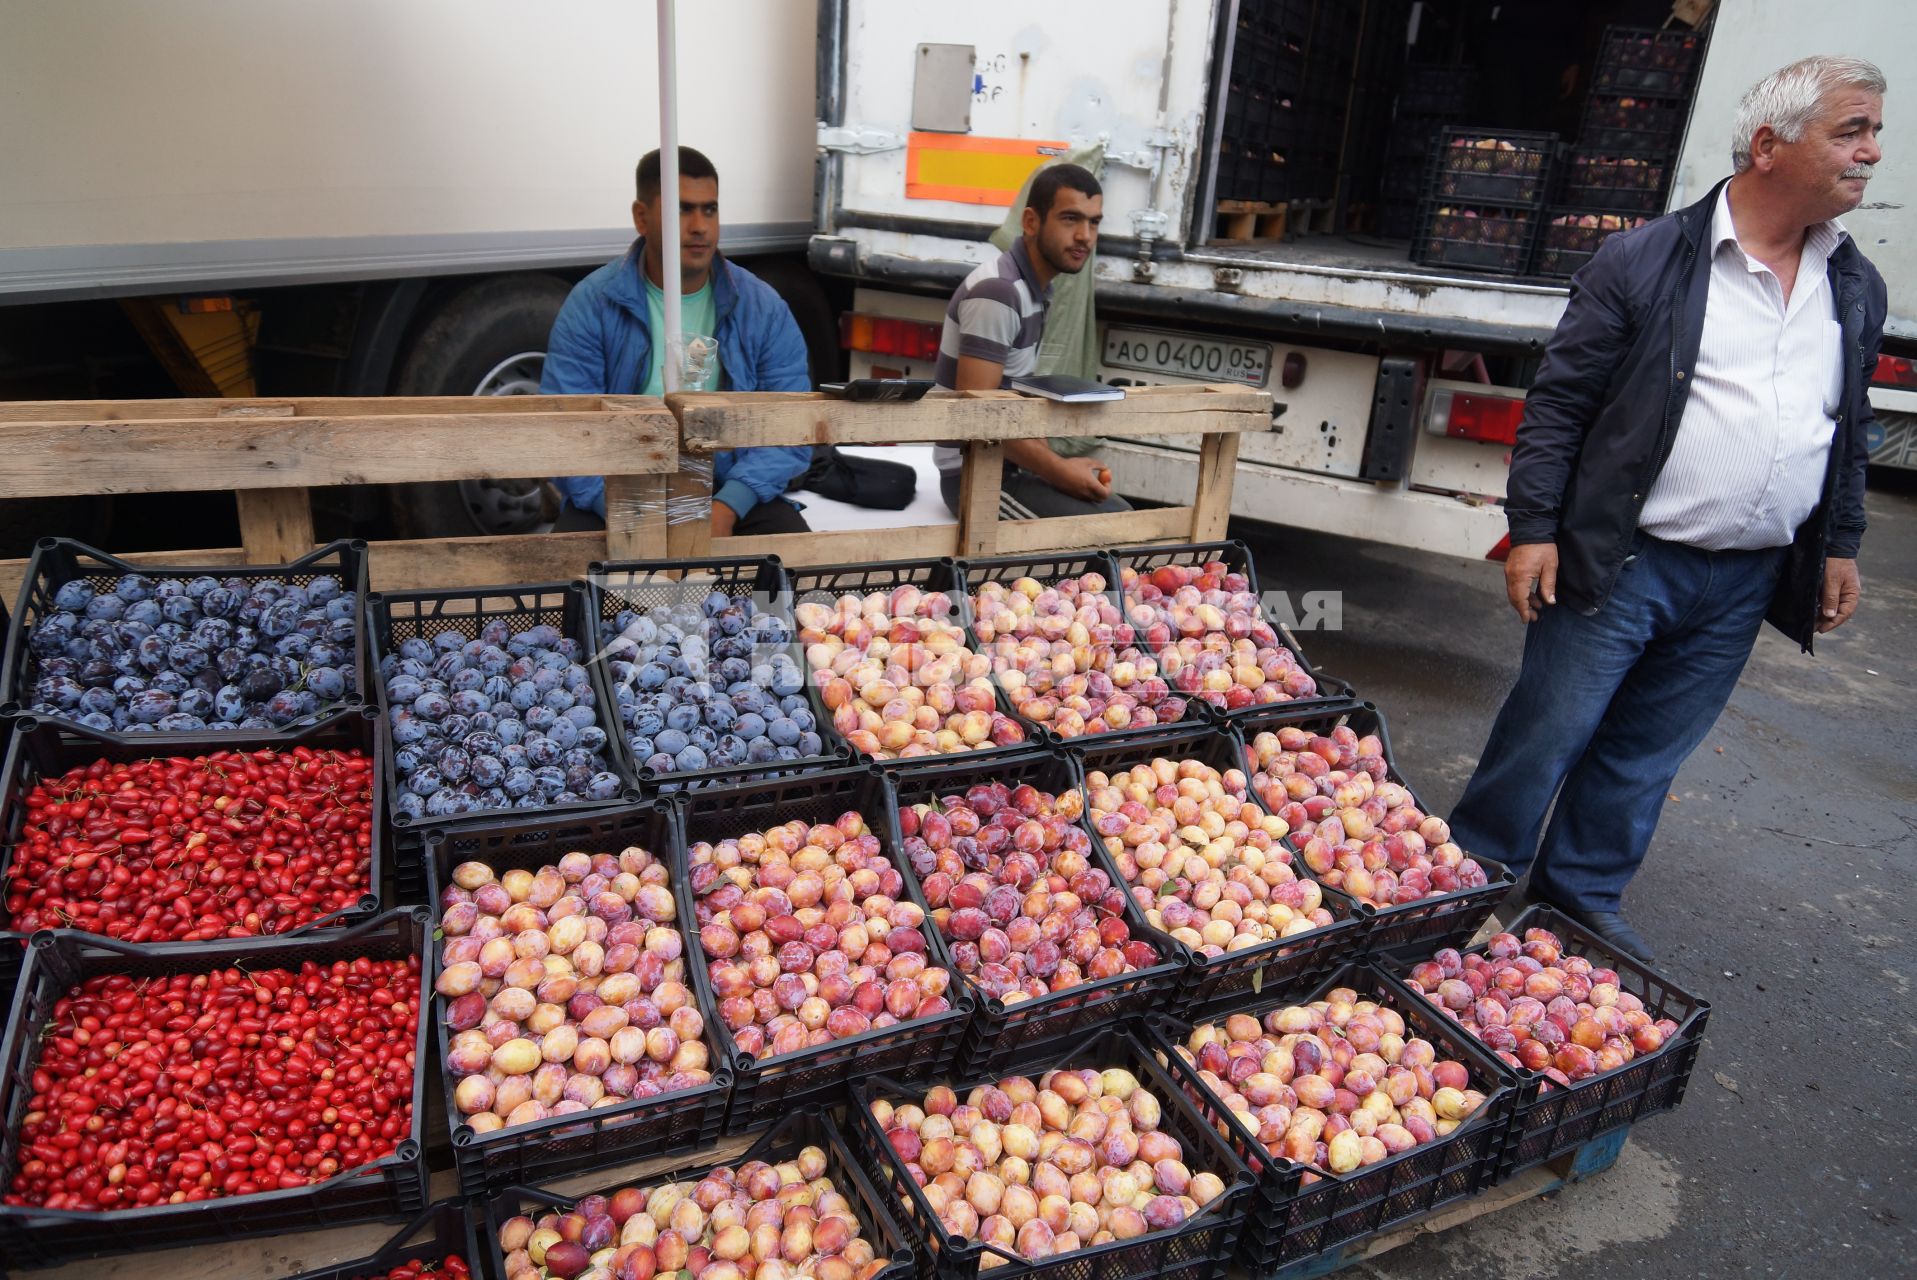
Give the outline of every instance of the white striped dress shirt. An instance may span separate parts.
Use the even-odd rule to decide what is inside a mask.
[[[1753,550],[1789,544],[1820,498],[1842,390],[1842,338],[1828,281],[1827,260],[1847,233],[1835,220],[1809,227],[1788,303],[1777,275],[1738,244],[1726,184],[1714,214],[1709,288],[1699,355],[1673,447],[1640,512],[1639,527],[1653,536],[1709,550]]]

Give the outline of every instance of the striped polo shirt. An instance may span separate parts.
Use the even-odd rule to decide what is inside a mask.
[[[940,387],[955,388],[959,359],[966,355],[1002,365],[1001,388],[1009,386],[1011,379],[1035,373],[1050,286],[1040,287],[1022,237],[1008,250],[974,270],[953,295],[945,315],[934,379]],[[940,473],[955,474],[962,469],[961,449],[942,444],[935,449],[935,461]]]

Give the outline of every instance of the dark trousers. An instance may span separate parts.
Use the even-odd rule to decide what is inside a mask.
[[[1116,494],[1097,504],[1064,494],[1032,473],[1009,463],[1004,465],[1001,486],[1001,517],[1008,519],[1044,518],[1128,511],[1131,505]],[[940,474],[942,496],[949,510],[958,515],[962,475],[958,473]]]
[[[1521,671],[1491,730],[1481,761],[1451,817],[1452,838],[1465,850],[1507,863],[1520,877],[1529,869],[1534,892],[1561,905],[1587,911],[1617,911],[1623,890],[1642,862],[1677,770],[1713,726],[1746,664],[1774,591],[1786,549],[1713,553],[1639,534],[1609,602],[1588,617],[1562,604],[1549,607],[1527,629]]]
[[[738,520],[732,536],[766,535],[808,531],[809,527],[798,509],[783,499],[760,503]],[[554,532],[570,532],[604,528],[604,521],[594,513],[567,505],[554,523]]]

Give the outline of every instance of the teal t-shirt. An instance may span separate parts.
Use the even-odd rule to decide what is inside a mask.
[[[663,363],[667,344],[658,338],[665,333],[663,289],[646,279],[650,329],[655,338],[651,345],[649,368],[642,394],[652,396],[664,395]],[[697,293],[683,294],[681,312],[683,332],[687,337],[698,336],[713,338],[716,334],[716,307],[711,276]],[[720,385],[719,359],[715,351],[710,364],[710,374],[701,386],[686,385],[682,389],[688,391],[717,390]]]

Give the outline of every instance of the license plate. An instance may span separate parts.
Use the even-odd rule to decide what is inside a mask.
[[[1105,334],[1102,361],[1107,366],[1194,380],[1231,382],[1261,388],[1267,384],[1273,348],[1270,344],[1240,341],[1157,330],[1109,326]]]

